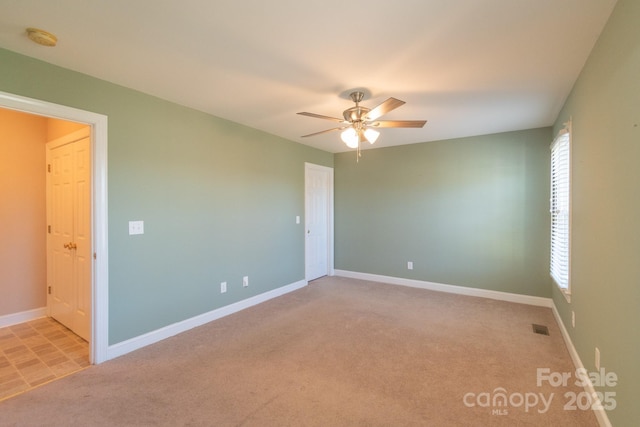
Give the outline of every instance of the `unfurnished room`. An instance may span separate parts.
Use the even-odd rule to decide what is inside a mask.
[[[399,0],[394,2],[214,1],[0,0],[0,426],[639,426],[638,386],[640,377],[640,4],[638,0]]]

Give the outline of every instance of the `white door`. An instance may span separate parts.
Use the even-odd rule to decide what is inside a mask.
[[[47,144],[47,179],[48,193],[47,198],[48,228],[47,251],[48,255],[47,272],[49,299],[49,315],[88,341],[90,337],[91,313],[91,194],[91,171],[90,138],[87,136],[75,141],[56,140]]]
[[[333,169],[311,164],[305,164],[305,171],[305,272],[306,280],[310,281],[329,274],[333,267],[333,228],[332,224],[333,214]]]

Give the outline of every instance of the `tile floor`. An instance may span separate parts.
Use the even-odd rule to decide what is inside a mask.
[[[0,328],[0,401],[50,381],[80,370],[89,366],[89,356],[88,343],[65,327],[51,318],[46,317],[24,323]]]

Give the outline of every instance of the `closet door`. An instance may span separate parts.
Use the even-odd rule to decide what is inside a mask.
[[[332,215],[332,203],[333,169],[307,163],[305,167],[305,271],[305,280],[310,281],[329,274],[332,255],[332,225],[331,221]]]
[[[91,308],[90,286],[91,282],[91,197],[90,182],[91,174],[90,137],[85,137],[75,141],[67,142],[55,141],[47,144],[47,162],[48,194],[47,199],[48,221],[48,237],[47,241],[49,310],[49,315],[85,339],[90,340]]]

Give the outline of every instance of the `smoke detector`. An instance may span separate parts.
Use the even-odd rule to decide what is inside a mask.
[[[44,46],[51,47],[56,46],[57,42],[57,37],[49,32],[40,29],[34,28],[26,28],[27,35],[32,41],[36,43]]]

